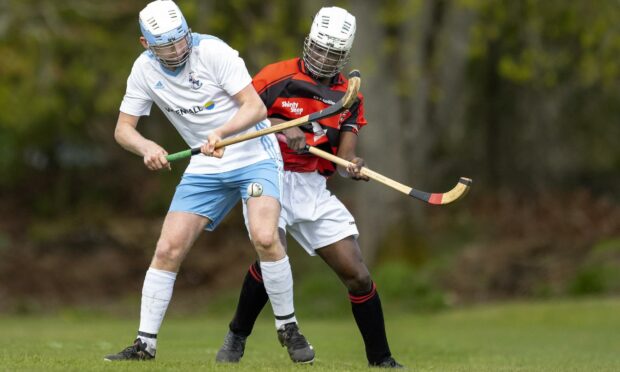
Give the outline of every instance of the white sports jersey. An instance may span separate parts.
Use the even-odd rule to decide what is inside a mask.
[[[226,123],[238,110],[239,106],[232,97],[251,83],[251,78],[238,52],[216,37],[192,33],[194,47],[187,63],[173,72],[165,69],[159,64],[150,51],[143,52],[135,62],[127,82],[127,89],[119,110],[129,115],[140,116],[149,115],[152,103],[156,103],[191,148],[198,147],[205,143],[208,135],[216,128]],[[249,165],[265,159],[281,159],[280,151],[274,134],[232,145],[227,147],[223,158],[219,159],[205,156],[201,154],[193,156],[185,172],[199,174],[221,173]],[[270,126],[269,121],[264,120],[242,133],[253,132]]]

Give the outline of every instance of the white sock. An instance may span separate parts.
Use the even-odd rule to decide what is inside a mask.
[[[296,322],[294,311],[293,296],[293,280],[288,255],[283,258],[274,262],[260,262],[261,270],[264,284],[272,306],[275,317],[275,323],[277,329],[287,323]]]
[[[156,338],[162,323],[166,311],[172,296],[173,288],[177,273],[151,268],[149,268],[146,274],[142,291],[141,312],[138,336],[141,340],[147,344],[147,351],[153,356],[155,351],[157,340]]]

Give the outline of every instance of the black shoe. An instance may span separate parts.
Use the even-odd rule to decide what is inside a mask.
[[[315,355],[313,348],[307,341],[305,337],[300,332],[297,323],[288,323],[277,330],[278,338],[282,346],[286,346],[291,360],[296,363],[307,364],[313,363]]]
[[[116,354],[111,354],[104,357],[104,361],[114,361],[137,360],[150,360],[155,358],[155,352],[152,356],[147,350],[147,344],[143,342],[138,338],[134,342],[134,344],[126,348],[120,352]]]
[[[404,368],[404,366],[395,361],[395,359],[391,357],[388,357],[377,363],[369,363],[370,368],[371,367],[386,368],[398,368],[396,369]]]
[[[225,337],[224,342],[222,346],[219,350],[216,356],[216,362],[227,363],[238,363],[244,354],[244,352],[247,336],[237,335],[230,330]]]

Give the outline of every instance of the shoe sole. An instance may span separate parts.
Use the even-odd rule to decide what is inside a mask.
[[[314,359],[311,359],[313,360],[302,362],[296,362],[296,364],[298,364],[307,365],[305,364],[312,365],[314,363]]]

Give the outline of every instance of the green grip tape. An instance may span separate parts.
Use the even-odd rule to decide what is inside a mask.
[[[186,150],[171,154],[166,156],[166,159],[169,161],[174,161],[190,157],[192,156],[192,151],[193,150],[189,149],[187,150]]]

